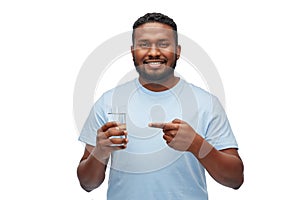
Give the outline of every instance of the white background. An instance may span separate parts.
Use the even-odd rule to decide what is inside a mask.
[[[90,53],[103,42],[120,33],[131,30],[132,23],[140,16],[148,12],[162,12],[173,18],[177,23],[179,32],[198,43],[208,54],[215,64],[223,81],[226,97],[226,110],[234,132],[239,143],[241,155],[245,165],[245,184],[237,191],[219,185],[208,178],[208,189],[211,200],[226,199],[298,199],[299,161],[297,136],[300,132],[299,123],[300,103],[299,86],[300,49],[299,6],[296,0],[269,1],[263,0],[243,1],[239,0],[219,1],[178,1],[113,1],[13,1],[0,2],[0,77],[1,159],[0,171],[1,199],[66,199],[95,200],[106,199],[107,182],[91,193],[84,192],[79,186],[76,175],[76,168],[83,151],[83,144],[77,141],[78,133],[73,116],[73,92],[77,76],[83,63]]]

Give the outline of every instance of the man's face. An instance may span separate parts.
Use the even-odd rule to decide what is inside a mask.
[[[131,48],[135,66],[141,78],[146,81],[155,83],[167,80],[169,78],[173,75],[176,62],[179,57],[180,53],[180,46],[176,45],[175,39],[174,32],[171,27],[165,24],[159,23],[153,22],[155,23],[146,23],[142,25],[135,29],[134,40],[134,44]]]

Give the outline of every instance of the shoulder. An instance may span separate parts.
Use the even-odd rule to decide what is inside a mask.
[[[134,80],[131,80],[116,86],[116,87],[113,88],[108,90],[102,94],[100,98],[97,99],[96,104],[109,104],[112,100],[113,99],[117,99],[123,97],[125,96],[123,95],[127,95],[136,88],[137,88],[136,83],[136,79],[132,79]]]
[[[203,103],[205,102],[211,104],[217,101],[218,101],[218,99],[215,95],[204,89],[200,87],[188,82],[184,80],[182,80],[183,84],[185,88],[190,88],[194,95],[197,100],[202,102]]]
[[[203,111],[203,113],[210,114],[214,115],[224,113],[225,111],[223,105],[217,96],[207,91],[202,88],[191,83],[189,83],[183,80],[184,81],[184,85],[185,91],[188,90],[192,91],[192,97],[190,94],[188,101],[191,102],[195,102],[196,105],[199,110]]]

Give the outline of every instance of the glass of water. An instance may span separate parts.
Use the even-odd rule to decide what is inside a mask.
[[[114,121],[120,124],[118,125],[120,126],[118,126],[120,130],[126,130],[126,113],[122,112],[110,112],[108,113],[109,121]],[[127,138],[126,135],[121,135],[123,136],[112,136],[109,138]],[[121,146],[124,144],[113,144],[113,146]]]

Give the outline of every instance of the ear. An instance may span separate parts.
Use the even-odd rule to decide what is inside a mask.
[[[176,59],[178,60],[180,56],[181,52],[181,46],[179,45],[177,45],[176,50],[176,57],[177,55]]]
[[[131,52],[133,59],[134,57],[134,48],[135,47],[131,46]]]

